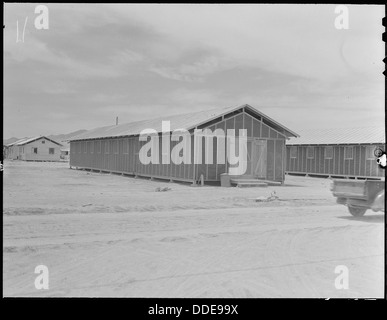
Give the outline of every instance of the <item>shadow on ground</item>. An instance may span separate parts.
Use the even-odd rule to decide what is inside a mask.
[[[290,183],[286,183],[286,182],[280,187],[307,187],[306,185],[296,184]]]
[[[380,214],[368,215],[367,214],[362,217],[345,216],[337,217],[341,219],[342,219],[358,221],[373,223],[384,223],[385,219],[385,215],[384,214]]]

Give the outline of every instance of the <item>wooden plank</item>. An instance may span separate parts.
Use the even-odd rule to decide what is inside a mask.
[[[324,173],[329,175],[334,173],[335,167],[334,169],[335,164],[334,159],[335,161],[334,156],[334,149],[332,146],[332,158],[328,160],[325,171]]]
[[[372,167],[372,165],[374,161],[370,160],[367,159],[366,152],[365,153],[365,157],[367,165],[366,166],[366,175],[369,176],[373,176]]]
[[[315,172],[318,173],[323,173],[324,158],[321,156],[322,148],[318,146],[316,146],[316,167]]]
[[[266,164],[267,172],[267,180],[273,180],[275,179],[274,174],[274,141],[272,140],[267,140],[267,166]]]
[[[301,155],[301,149],[298,145],[297,148],[297,158],[295,159],[293,159],[295,163],[295,171],[299,172],[300,171]]]
[[[275,140],[273,140],[273,160],[272,158],[273,164],[273,180],[276,180],[276,169],[277,153],[276,144],[277,144]],[[270,133],[269,134],[270,136]]]
[[[285,143],[280,141],[282,140],[275,140],[275,163],[274,165],[275,169],[274,174],[276,182],[277,181],[283,181],[283,158],[284,160],[283,153],[283,143]]]
[[[305,171],[306,173],[310,173],[311,171],[310,172],[311,168],[310,170],[311,166],[311,159],[308,158],[308,147],[306,147],[305,150],[305,156],[306,162]]]
[[[339,169],[338,173],[340,174],[344,174],[344,148],[340,147],[338,147],[339,151]]]
[[[326,174],[329,170],[329,168],[330,160],[325,158],[325,148],[323,147],[322,146],[321,151],[322,152],[321,156],[323,160],[322,168],[321,173],[322,173]]]
[[[128,138],[128,149],[127,166],[127,172],[134,172],[133,167],[133,156],[134,152],[133,145],[133,140],[132,138]]]
[[[359,154],[360,146],[354,146],[353,150],[354,160],[353,175],[357,176],[359,171]]]
[[[122,160],[121,165],[122,169],[124,172],[128,172],[128,166],[127,168],[128,162],[128,154],[126,153],[124,153],[125,147],[127,152],[128,148],[128,138],[124,138],[123,140],[122,138]]]
[[[262,128],[261,137],[264,138],[269,138],[269,128],[266,124],[262,123]]]
[[[339,168],[339,152],[338,147],[335,146],[334,149],[334,157],[333,155],[334,161],[334,169],[333,173],[336,174],[338,174]]]
[[[291,148],[287,149],[287,157],[288,155],[291,162],[292,166],[291,164],[291,170],[296,171],[298,171],[299,155],[299,149],[297,146],[296,158],[291,158],[290,156]]]
[[[113,154],[114,152],[113,160],[114,158],[113,167],[114,167],[113,170],[115,171],[119,171],[118,166],[119,150],[119,142],[117,138],[115,139],[114,140],[114,149]]]
[[[269,130],[269,138],[274,139],[278,138],[277,137],[277,132],[271,128]]]
[[[108,170],[111,171],[112,171],[112,151],[113,147],[112,140],[110,139],[108,140],[109,146],[109,151],[107,159],[108,159]]]
[[[125,138],[123,141],[123,149],[127,148],[127,153],[124,154],[123,163],[124,172],[129,172],[129,165],[130,161],[129,150],[129,138]]]
[[[101,169],[105,169],[105,140],[101,140]]]
[[[288,171],[288,168],[290,171],[291,166],[289,154],[289,152],[286,152],[285,155],[285,171]],[[288,151],[288,147],[286,147],[286,151]]]
[[[317,151],[315,147],[313,145],[313,158],[311,160],[311,172],[314,173],[316,172],[317,155],[317,153],[316,155]]]
[[[261,122],[255,119],[253,119],[253,137],[255,137],[260,138],[261,136]]]
[[[370,176],[376,176],[376,165],[377,165],[375,160],[373,158],[372,160],[368,160],[370,163]]]
[[[252,130],[253,124],[252,126],[253,117],[249,116],[248,114],[244,113],[243,116],[243,128],[247,130],[247,135],[248,137],[252,137]]]
[[[352,147],[352,157],[353,157],[350,161],[349,159],[348,174],[350,175],[354,175],[354,165],[355,153],[355,149],[356,148]]]
[[[227,135],[227,130],[236,128],[234,126],[234,116],[233,118],[227,119],[226,122],[226,133]]]
[[[216,164],[212,164],[207,166],[207,180],[216,180]]]
[[[361,146],[360,151],[360,176],[365,176],[366,174],[366,158],[365,160],[366,155],[366,151],[364,146]]]

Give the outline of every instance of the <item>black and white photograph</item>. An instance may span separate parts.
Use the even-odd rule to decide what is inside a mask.
[[[211,305],[211,299],[309,298],[320,299],[385,299],[385,169],[386,165],[385,114],[385,45],[383,41],[385,5],[325,4],[245,4],[5,3],[3,23],[3,159],[1,166],[3,181],[3,298],[209,298],[207,305],[193,305],[188,309],[167,303],[151,305],[145,310],[148,315],[234,315],[241,311],[236,303]]]

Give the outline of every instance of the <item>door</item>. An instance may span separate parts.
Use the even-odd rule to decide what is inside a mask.
[[[257,178],[266,179],[266,172],[267,150],[267,141],[265,140],[254,139],[252,147],[252,155],[251,159],[252,165],[252,174]]]
[[[253,141],[248,139],[247,138],[246,144],[239,145],[239,136],[234,139],[227,139],[227,159],[226,163],[227,167],[227,172],[230,173],[230,168],[239,168],[240,174],[236,176],[243,177],[253,178],[252,170],[253,169],[252,162],[251,153]],[[231,162],[230,154],[231,150],[233,155],[238,159],[233,159]],[[234,164],[231,163],[237,160],[238,161]],[[244,162],[244,164],[241,163]]]

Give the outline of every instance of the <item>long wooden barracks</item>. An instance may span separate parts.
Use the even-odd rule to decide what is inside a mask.
[[[275,182],[283,182],[285,178],[286,156],[286,150],[285,141],[291,137],[299,137],[297,134],[248,104],[241,106],[217,109],[160,118],[97,128],[86,132],[70,140],[70,168],[83,169],[173,180],[191,182],[195,183],[201,179],[205,181],[220,181],[221,174],[229,173],[230,165],[227,160],[223,164],[217,159],[218,139],[213,138],[213,147],[210,149],[206,147],[205,143],[197,144],[194,138],[195,129],[210,129],[213,133],[217,128],[226,131],[234,128],[236,139],[239,135],[239,129],[247,129],[247,168],[242,177],[255,179],[257,178]],[[177,164],[173,162],[166,164],[161,161],[163,157],[162,138],[162,121],[170,120],[170,130],[184,129],[188,131],[190,136],[191,159],[190,163]],[[148,142],[139,140],[140,133],[146,128],[152,128],[160,137],[160,145],[157,156],[160,163],[144,164],[139,158],[141,148]],[[203,161],[199,164],[194,158],[196,152],[195,148],[202,148]],[[212,152],[213,162],[209,163],[204,160],[206,151]],[[170,148],[172,149],[180,142],[170,139]],[[235,146],[238,151],[238,139]],[[229,150],[223,150],[226,154]]]
[[[343,128],[323,129],[305,130],[300,132],[301,137],[297,139],[291,138],[287,143],[287,173],[291,174],[312,175],[330,177],[336,177],[359,178],[363,179],[372,178],[380,179],[385,177],[385,170],[379,167],[376,161],[375,149],[385,150],[385,128],[379,127],[359,127],[355,128]]]

